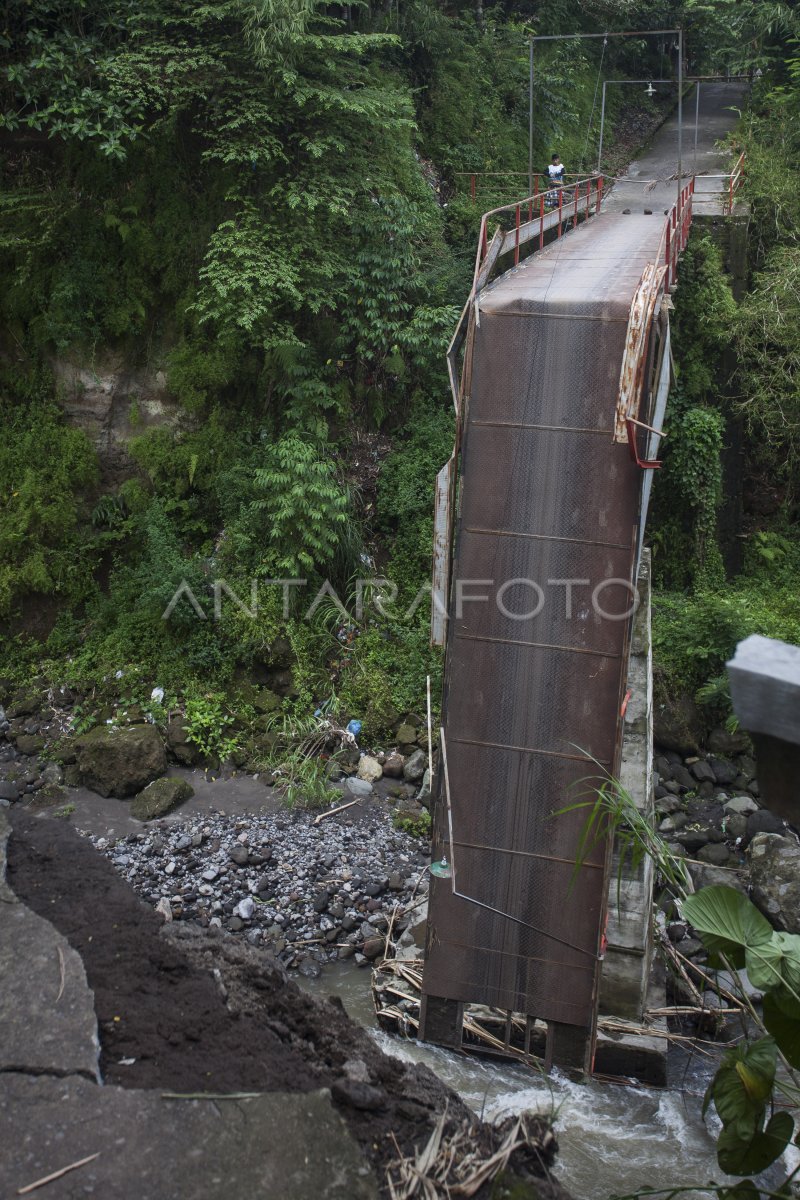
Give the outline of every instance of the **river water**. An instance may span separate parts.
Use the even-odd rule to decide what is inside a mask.
[[[371,998],[369,971],[347,963],[329,967],[317,981],[297,980],[317,996],[339,995],[350,1017],[369,1029],[385,1053],[426,1065],[461,1096],[474,1111],[489,1120],[526,1110],[553,1114],[560,1150],[554,1173],[577,1200],[608,1200],[616,1196],[626,1196],[644,1188],[703,1185],[711,1181],[733,1183],[717,1167],[714,1140],[701,1118],[702,1095],[714,1066],[712,1061],[678,1051],[671,1057],[670,1074],[676,1086],[665,1090],[593,1082],[578,1085],[555,1072],[547,1078],[517,1064],[502,1065],[394,1037],[378,1029]],[[711,1131],[719,1128],[714,1115],[708,1118]]]

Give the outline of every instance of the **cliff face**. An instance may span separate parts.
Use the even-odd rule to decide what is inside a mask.
[[[50,363],[60,403],[69,422],[85,433],[97,452],[102,484],[109,490],[137,472],[127,450],[130,441],[156,428],[177,433],[186,432],[195,427],[197,423],[168,391],[165,371],[154,367],[131,368],[124,353],[104,350],[92,361],[76,357],[53,358]]]

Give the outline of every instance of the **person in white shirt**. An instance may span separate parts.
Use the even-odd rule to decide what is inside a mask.
[[[558,190],[563,187],[565,172],[564,164],[560,161],[560,157],[557,153],[552,155],[551,161],[547,164],[546,172],[550,185],[546,198],[546,202],[549,207],[555,207],[558,202]]]

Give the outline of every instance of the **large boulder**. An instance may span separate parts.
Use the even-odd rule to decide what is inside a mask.
[[[357,778],[373,784],[383,775],[383,768],[379,762],[374,758],[368,755],[364,755],[360,758],[357,770]]]
[[[101,795],[125,798],[140,792],[146,785],[166,772],[167,764],[165,748],[157,729],[151,725],[135,725],[125,727],[99,726],[79,738],[76,743],[77,761],[81,782]]]
[[[163,816],[193,796],[194,790],[188,782],[176,777],[163,777],[153,781],[137,794],[131,804],[131,815],[139,820],[146,821]]]
[[[404,766],[403,771],[403,775],[406,781],[415,783],[421,782],[425,773],[427,765],[427,759],[425,753],[421,750],[417,750],[409,757]]]
[[[200,762],[202,755],[198,747],[188,740],[188,727],[183,714],[178,714],[169,722],[166,732],[166,740],[167,748],[171,756],[182,765],[189,766],[195,765]]]
[[[689,695],[669,696],[660,688],[659,694],[654,704],[654,718],[653,734],[654,742],[665,749],[674,751],[682,755],[694,755],[699,747],[699,731],[702,726],[702,719],[697,705]]]
[[[792,933],[800,933],[800,846],[793,840],[771,832],[754,836],[749,849],[753,901],[777,929]]]

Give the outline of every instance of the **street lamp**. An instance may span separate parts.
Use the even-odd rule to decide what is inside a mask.
[[[657,79],[653,80],[603,80],[602,93],[600,128],[597,165],[597,173],[600,174],[602,154],[604,141],[604,129],[606,106],[606,89],[608,85],[640,85],[646,82],[648,86],[645,90],[645,95],[652,96],[656,94],[653,83],[662,84],[672,84],[672,80]]]
[[[656,30],[629,31],[598,33],[581,33],[557,35],[530,35],[529,43],[529,194],[533,194],[533,126],[534,109],[533,98],[534,76],[534,46],[535,42],[584,39],[635,38],[670,35],[675,36],[678,61],[678,156],[677,183],[678,197],[680,197],[682,182],[683,116],[682,106],[683,94],[683,29],[660,29]]]

